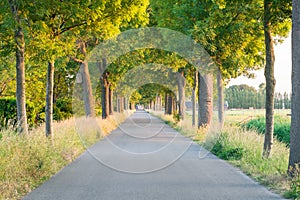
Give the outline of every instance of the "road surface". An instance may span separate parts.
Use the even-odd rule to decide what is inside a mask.
[[[207,152],[198,145],[189,139],[182,136],[158,118],[154,117],[143,111],[137,111],[108,136],[104,140],[97,143],[90,148],[76,160],[39,187],[26,196],[24,199],[37,200],[61,200],[59,199],[70,200],[94,199],[101,200],[201,200],[253,200],[282,199],[281,197],[269,191],[264,187],[256,183],[237,169]]]

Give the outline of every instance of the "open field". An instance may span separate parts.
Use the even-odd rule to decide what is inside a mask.
[[[263,109],[231,109],[225,111],[225,122],[228,123],[240,124],[260,116],[264,116],[265,114],[265,110]],[[291,112],[291,110],[287,109],[275,109],[274,111],[275,115],[281,116],[289,118],[288,114],[292,113]],[[214,111],[214,115],[212,119],[217,120],[217,111]],[[192,111],[188,111],[186,112],[189,116],[188,117],[192,115]],[[197,114],[196,117],[197,119]]]

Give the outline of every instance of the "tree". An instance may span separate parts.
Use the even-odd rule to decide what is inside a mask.
[[[208,126],[208,127],[211,125],[213,108],[213,79],[212,75],[208,74],[209,75],[201,75],[199,72],[198,77],[198,103],[198,107],[199,105],[198,112],[198,128]]]
[[[180,31],[185,34],[191,35],[197,42],[203,46],[215,62],[219,71],[217,76],[218,80],[219,102],[218,100],[219,114],[219,121],[222,126],[224,120],[223,97],[223,80],[233,78],[243,74],[250,76],[249,70],[258,69],[262,66],[263,55],[261,53],[263,49],[263,36],[260,30],[261,23],[260,2],[258,1],[251,2],[247,1],[191,1],[187,0],[179,1],[168,1],[152,0],[153,15],[159,26],[171,28]],[[209,105],[207,108],[211,108]]]
[[[76,43],[79,44],[81,62],[81,72],[83,79],[83,83],[85,104],[85,108],[87,115],[94,116],[93,103],[93,99],[90,85],[88,65],[84,62],[88,50],[85,45],[96,37],[96,41],[101,40],[114,35],[131,22],[135,20],[139,23],[139,20],[145,12],[143,8],[147,6],[147,0],[141,1],[137,0],[133,1],[126,0],[113,2],[109,1],[83,2],[75,0],[64,2],[57,2],[50,5],[42,2],[38,4],[44,13],[37,10],[33,13],[35,21],[35,27],[37,31],[35,31],[35,46],[39,47],[46,56],[44,56],[48,63],[48,74],[47,93],[46,97],[47,101],[46,106],[46,136],[52,135],[52,129],[53,91],[54,64],[57,59],[66,56],[75,57],[74,49],[76,48]],[[61,46],[65,47],[62,50]],[[94,44],[90,46],[96,46]]]
[[[30,52],[41,62],[46,62],[47,64],[46,102],[46,106],[45,110],[46,116],[46,128],[45,132],[47,137],[53,135],[53,108],[54,80],[55,62],[59,59],[68,55],[72,52],[75,47],[75,34],[70,30],[74,31],[90,21],[89,15],[76,15],[74,11],[83,13],[88,12],[90,4],[88,2],[84,4],[80,4],[75,0],[72,1],[64,2],[54,2],[50,5],[48,2],[40,1],[37,3],[28,5],[31,11],[28,15],[31,24],[30,34],[32,39],[30,43],[31,47]]]
[[[223,82],[222,73],[220,69],[218,69],[217,74],[217,81],[218,97],[218,116],[219,126],[222,127],[223,127],[224,123],[224,98],[223,94],[224,96],[223,87],[224,89]]]
[[[230,108],[235,108],[239,109],[241,108],[245,109],[249,109],[249,107],[257,107],[258,103],[260,103],[264,96],[259,93],[254,87],[243,84],[241,85],[233,85],[226,89],[225,92],[225,98],[228,103]]]
[[[23,29],[22,25],[22,21],[23,19],[20,13],[22,13],[22,2],[21,2],[17,0],[8,0],[15,26],[15,33],[14,37],[15,43],[16,67],[16,91],[17,107],[18,127],[17,129],[19,134],[23,134],[21,133],[27,134],[28,132],[27,118],[26,111],[26,106],[25,83],[25,42]]]
[[[289,31],[290,27],[290,20],[291,2],[286,0],[285,1],[269,0],[264,0],[264,23],[265,45],[266,57],[265,70],[264,74],[266,79],[266,127],[265,136],[263,150],[263,158],[269,158],[271,151],[273,142],[274,116],[274,101],[275,87],[276,81],[274,75],[274,66],[275,60],[274,45],[274,41],[273,34],[280,36],[286,36]]]
[[[299,106],[300,98],[300,48],[299,50],[300,42],[300,4],[298,0],[293,0],[292,23],[292,81],[292,102],[291,106],[292,110],[291,117],[290,143],[290,153],[289,160],[288,171],[291,175],[295,175],[298,169],[297,167],[300,162],[300,153],[299,149],[300,143],[300,136],[299,132],[300,128],[300,104]]]
[[[102,61],[100,65],[101,77],[100,76],[101,93],[101,97],[102,115],[102,119],[106,119],[109,115],[109,102],[110,104],[109,95],[109,90],[110,84],[108,80],[109,74],[108,70],[105,70],[106,66],[107,68],[106,59],[102,59]]]
[[[196,91],[198,83],[198,72],[193,72],[194,74],[193,80],[192,93],[192,99],[191,97],[192,101],[192,125],[195,126],[196,124],[196,93],[197,93]]]
[[[82,61],[80,61],[80,73],[82,77],[82,84],[84,96],[84,102],[85,112],[87,117],[95,117],[94,99],[93,98],[92,89],[89,71],[88,64],[88,62],[84,60]],[[85,57],[87,56],[86,43],[83,41],[79,41],[80,51],[83,55]]]
[[[183,120],[185,116],[185,91],[186,81],[184,75],[184,69],[179,69],[176,75],[177,75],[178,94],[179,97],[178,100],[179,113],[178,113],[181,119]]]
[[[263,43],[261,31],[259,29],[260,24],[259,13],[259,8],[260,4],[256,1],[252,2],[246,1],[213,1],[204,6],[206,11],[205,20],[197,20],[194,27],[191,30],[193,36],[208,52],[211,55],[217,66],[216,75],[217,79],[218,99],[218,118],[220,127],[222,127],[224,122],[224,112],[223,81],[227,79],[234,78],[240,75],[244,75],[251,76],[250,70],[259,69],[262,65],[262,57],[260,54],[263,48]]]
[[[194,26],[196,20],[200,20],[204,19],[207,15],[206,11],[204,9],[204,5],[208,5],[203,2],[187,1],[159,0],[152,0],[151,3],[153,21],[159,26],[169,28],[178,31],[191,36],[190,31]],[[205,102],[201,103],[201,107],[199,103],[199,109],[213,109],[211,106],[204,106]],[[200,98],[201,95],[208,94],[208,93],[197,94],[199,95],[198,101],[199,99],[203,100],[209,98]],[[165,99],[168,104],[173,101],[170,100],[171,96]],[[212,114],[212,111],[202,111],[202,113]],[[191,79],[194,79],[196,77],[193,75],[191,75]],[[183,101],[179,98],[180,105]],[[179,114],[183,113],[180,108]],[[169,114],[170,109],[167,109],[167,110]],[[203,120],[209,122],[211,120]],[[203,84],[207,84],[204,81]],[[182,95],[179,93],[179,97]],[[199,79],[200,81],[200,76]]]

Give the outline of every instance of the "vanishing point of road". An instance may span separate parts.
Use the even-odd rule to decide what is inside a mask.
[[[100,200],[243,200],[275,200],[283,199],[252,180],[236,168],[217,158],[189,139],[183,136],[159,119],[143,111],[137,111],[108,136],[91,147],[76,160],[56,174],[52,178],[30,193],[23,199],[38,200],[87,200],[91,199]]]

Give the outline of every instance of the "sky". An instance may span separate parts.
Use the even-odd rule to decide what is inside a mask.
[[[290,93],[291,91],[291,68],[292,64],[291,53],[291,35],[290,33],[289,37],[284,40],[284,42],[275,46],[275,76],[276,82],[275,91],[283,93],[286,92]],[[264,71],[263,69],[255,72],[256,76],[255,79],[249,79],[243,76],[241,76],[237,78],[230,81],[228,86],[232,85],[236,85],[245,84],[255,87],[257,90],[258,86],[262,83],[265,83]]]

